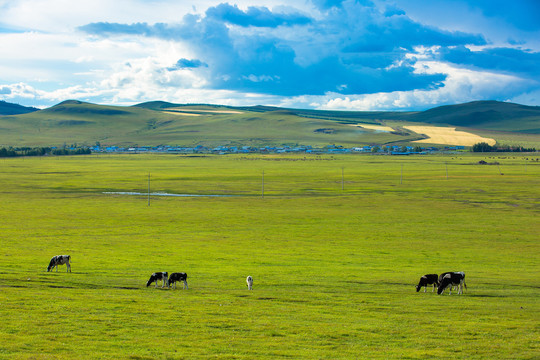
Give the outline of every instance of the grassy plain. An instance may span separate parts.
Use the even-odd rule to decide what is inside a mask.
[[[486,157],[468,154],[418,157],[354,156],[199,156],[133,155],[0,159],[0,348],[0,359],[357,359],[534,359],[540,356],[540,279],[539,207],[540,201],[540,163],[529,155]],[[468,288],[464,296],[416,293],[414,287],[420,276],[427,273],[465,270]],[[165,290],[144,287],[152,271],[187,271],[190,290]],[[151,197],[150,207],[146,196],[110,195],[103,192],[148,191],[148,173],[152,191],[180,194],[231,195],[224,197]],[[73,273],[45,271],[51,255],[71,254]],[[254,291],[246,291],[245,276],[254,276]],[[477,165],[480,160],[500,165]],[[264,198],[261,189],[264,170]]]

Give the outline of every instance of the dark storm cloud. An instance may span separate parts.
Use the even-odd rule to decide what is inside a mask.
[[[477,51],[473,51],[463,46],[454,48],[441,50],[440,57],[441,60],[457,64],[473,67],[479,69],[494,71],[502,73],[520,75],[526,78],[538,78],[540,75],[540,69],[538,65],[540,62],[540,53],[511,48],[490,48]]]
[[[185,42],[193,50],[198,60],[190,61],[183,59],[169,69],[197,69],[204,66],[209,77],[209,88],[234,90],[286,96],[303,95],[320,95],[329,92],[338,92],[342,94],[356,94],[438,88],[446,76],[442,74],[419,74],[414,67],[416,59],[404,56],[418,47],[440,46],[443,50],[453,47],[463,48],[467,45],[486,45],[486,41],[482,35],[448,31],[424,25],[409,18],[397,7],[388,7],[383,11],[379,10],[369,1],[317,1],[317,5],[328,11],[325,17],[318,19],[310,18],[295,11],[287,13],[276,12],[264,7],[249,7],[246,11],[225,3],[209,8],[204,15],[185,15],[179,24],[158,24],[137,23],[133,24],[93,23],[80,27],[82,31],[99,36],[131,35],[157,37]],[[475,61],[456,51],[447,50],[445,54],[447,61]],[[261,27],[269,29],[263,33],[250,31]],[[296,29],[288,32],[279,31],[287,28]]]
[[[209,8],[206,12],[206,16],[213,19],[244,27],[250,26],[261,27],[275,27],[285,25],[303,25],[311,22],[310,18],[297,12],[287,14],[285,13],[274,13],[265,7],[249,7],[247,11],[243,11],[236,6],[237,5],[232,6],[227,3],[223,4],[219,4],[218,6]]]

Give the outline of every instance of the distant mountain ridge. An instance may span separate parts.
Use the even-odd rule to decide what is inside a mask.
[[[268,106],[252,106],[236,107],[221,105],[197,104],[177,104],[161,101],[152,101],[130,106],[115,106],[94,104],[75,100],[67,100],[46,109],[37,111],[12,104],[11,108],[30,112],[0,116],[0,146],[58,145],[66,142],[91,145],[97,143],[117,145],[158,145],[163,144],[193,146],[246,145],[256,146],[294,144],[321,146],[334,144],[349,146],[396,144],[410,144],[417,140],[426,139],[427,135],[410,130],[406,127],[422,124],[443,127],[455,127],[463,131],[501,139],[512,144],[526,144],[538,147],[540,143],[540,107],[493,101],[480,101],[463,104],[438,107],[424,111],[413,112],[383,111],[339,111],[284,108]],[[4,102],[5,109],[11,107]]]
[[[0,100],[0,115],[14,115],[30,113],[35,111],[39,111],[39,109],[38,108],[30,107],[23,106],[18,104],[10,103]]]

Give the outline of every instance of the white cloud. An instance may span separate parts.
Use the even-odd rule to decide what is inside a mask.
[[[166,63],[156,58],[149,57],[144,59],[135,59],[119,66],[99,83],[91,84],[85,87],[75,86],[49,91],[38,90],[30,85],[22,83],[1,86],[10,92],[6,97],[54,101],[58,102],[67,99],[80,99],[89,101],[100,98],[105,99],[104,103],[115,104],[132,105],[138,102],[157,100],[186,103],[212,103],[235,106],[245,106],[261,104],[297,108],[314,108],[326,110],[395,110],[424,109],[441,104],[449,104],[466,102],[472,99],[488,99],[502,96],[510,87],[518,90],[525,87],[528,81],[513,76],[456,68],[447,64],[430,61],[419,63],[417,71],[429,73],[446,73],[447,77],[443,86],[437,89],[387,92],[344,96],[338,93],[330,93],[320,96],[312,96],[308,95],[289,97],[223,90],[205,89],[206,79],[191,70],[164,71]],[[507,100],[533,105],[537,104],[540,97],[540,93],[536,91]]]
[[[531,81],[508,75],[457,68],[448,64],[432,61],[424,61],[416,63],[416,71],[431,74],[440,73],[448,75],[442,87],[434,89],[390,92],[347,96],[331,93],[321,97],[310,97],[308,101],[318,109],[335,110],[377,110],[424,109],[442,104],[448,104],[468,102],[472,99],[476,100],[500,98],[507,92],[525,90]]]

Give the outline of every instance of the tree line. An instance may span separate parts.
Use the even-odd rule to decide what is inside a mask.
[[[10,147],[6,148],[0,148],[0,157],[8,157],[31,156],[40,156],[53,155],[57,156],[68,155],[80,155],[91,154],[91,150],[88,148],[66,149],[68,148],[55,149],[48,147],[36,147],[32,148],[28,147]]]
[[[518,146],[500,145],[499,146],[495,145],[492,146],[485,142],[481,142],[473,145],[471,150],[474,152],[536,152],[536,148],[527,148],[522,146]]]

